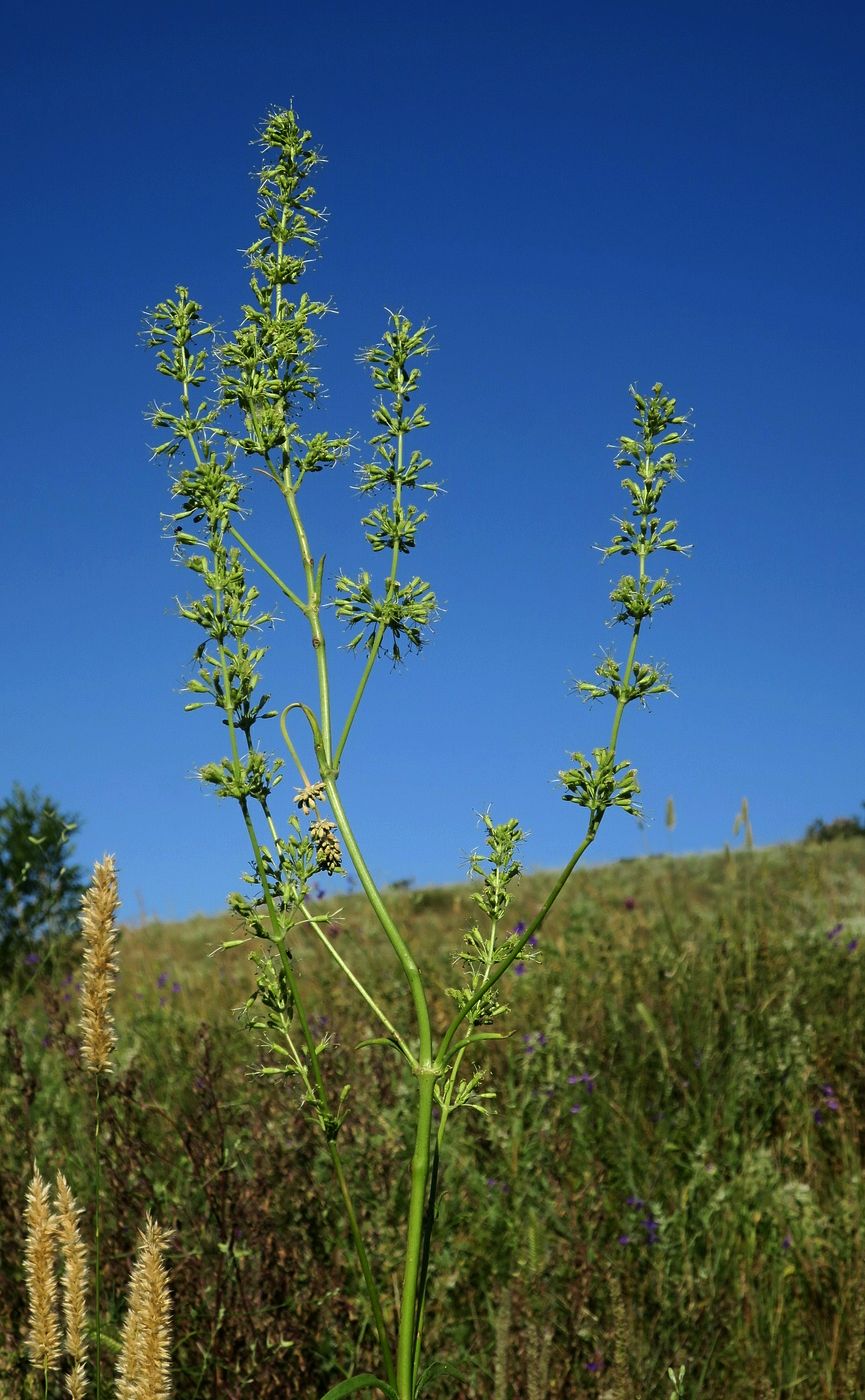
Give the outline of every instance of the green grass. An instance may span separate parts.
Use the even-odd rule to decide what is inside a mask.
[[[542,959],[511,980],[513,1038],[489,1052],[492,1113],[456,1118],[449,1138],[426,1352],[459,1358],[467,1380],[442,1382],[442,1397],[525,1400],[543,1397],[669,1397],[666,1367],[685,1363],[688,1397],[855,1397],[865,1390],[860,1350],[865,1328],[863,1125],[865,1121],[865,841],[852,840],[707,857],[636,860],[578,872],[539,940]],[[173,1231],[177,1396],[309,1400],[374,1356],[374,1339],[321,1145],[299,1110],[295,1083],[250,1077],[255,1045],[231,1016],[253,984],[243,948],[207,957],[232,930],[229,919],[124,929],[116,1005],[119,1069],[105,1103],[106,1290],[109,1336],[115,1333],[135,1234],[147,1206]],[[89,1204],[93,1168],[88,1099],[77,1062],[75,973],[58,971],[3,1005],[5,1059],[0,1086],[0,1370],[10,1395],[24,1394],[21,1205],[34,1158],[46,1173],[61,1165],[80,1199]],[[386,1050],[352,1048],[376,1027],[312,939],[294,952],[308,1001],[334,1039],[324,1062],[336,1088],[351,1083],[350,1115],[340,1137],[386,1300],[395,1294],[408,1189],[407,1087],[398,1058]],[[390,904],[425,969],[439,973],[433,1015],[445,1022],[451,956],[471,915],[467,887],[391,892]],[[363,901],[350,896],[334,924],[336,948],[372,985],[393,987],[387,1010],[404,995]],[[514,906],[513,921],[533,914],[546,881],[524,878]]]

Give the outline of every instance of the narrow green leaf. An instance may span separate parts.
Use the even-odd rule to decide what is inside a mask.
[[[397,1393],[389,1384],[369,1374],[364,1374],[341,1382],[326,1393],[320,1400],[339,1400],[363,1390],[377,1390],[386,1396],[388,1400],[399,1400]]]
[[[415,1400],[419,1400],[428,1383],[442,1376],[450,1376],[460,1381],[464,1380],[463,1373],[455,1366],[450,1363],[441,1361],[435,1361],[425,1368],[418,1379],[414,1393]]]

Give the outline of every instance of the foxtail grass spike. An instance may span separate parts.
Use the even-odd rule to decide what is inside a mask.
[[[83,1400],[86,1395],[87,1317],[87,1274],[86,1253],[79,1227],[79,1219],[81,1211],[62,1172],[58,1171],[56,1179],[57,1229],[63,1266],[62,1281],[62,1299],[65,1328],[65,1349],[73,1364],[65,1382],[70,1400]]]
[[[85,945],[83,969],[82,1013],[81,1017],[83,1061],[87,1069],[95,1073],[110,1071],[112,1054],[117,1043],[110,1007],[116,969],[116,912],[119,906],[115,861],[113,856],[107,854],[103,861],[95,864],[93,880],[82,899],[81,921]]]
[[[36,1166],[28,1191],[26,1211],[27,1236],[25,1251],[25,1273],[28,1296],[30,1325],[27,1341],[27,1349],[34,1366],[44,1371],[57,1368],[61,1353],[61,1338],[58,1318],[56,1264],[57,1223],[51,1209],[49,1189]]]
[[[137,1254],[131,1277],[127,1313],[123,1327],[117,1377],[116,1400],[168,1400],[171,1394],[170,1361],[170,1300],[163,1256],[167,1246],[164,1233],[148,1215],[144,1229],[140,1231]]]

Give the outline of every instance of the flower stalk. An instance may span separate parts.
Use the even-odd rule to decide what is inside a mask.
[[[609,596],[631,633],[623,666],[607,655],[577,693],[615,702],[607,746],[572,754],[572,767],[559,774],[564,800],[586,810],[586,829],[532,922],[519,933],[502,932],[522,866],[518,851],[525,837],[515,819],[496,824],[486,815],[486,853],[470,860],[482,918],[466,933],[458,957],[462,982],[449,990],[456,1011],[436,1043],[425,979],[373,876],[345,809],[339,783],[355,721],[377,662],[385,655],[398,665],[424,645],[439,608],[428,581],[403,571],[439,488],[415,436],[430,425],[418,397],[422,363],[433,348],[429,329],[393,312],[380,342],[362,353],[376,392],[369,460],[359,467],[358,491],[368,507],[360,522],[375,563],[384,555],[384,579],[377,585],[371,569],[337,576],[326,598],[325,554],[315,552],[301,507],[313,478],[346,462],[352,435],[304,432],[301,411],[322,395],[313,357],[321,342],[316,326],[332,308],[296,289],[318,244],[323,219],[310,178],[322,159],[292,110],[273,112],[262,129],[257,240],[246,250],[252,297],[234,334],[220,339],[184,286],[151,313],[146,334],[160,374],[175,382],[179,406],[154,406],[149,419],[164,435],[154,453],[170,463],[175,510],[167,519],[177,558],[197,579],[203,592],[180,604],[180,614],[200,630],[188,709],[213,708],[227,731],[229,753],[201,767],[200,778],[220,798],[237,802],[252,857],[246,891],[228,897],[246,937],[254,946],[255,986],[241,1015],[261,1040],[260,1074],[294,1076],[302,1086],[304,1104],[324,1134],[370,1302],[385,1378],[354,1377],[354,1389],[377,1386],[393,1400],[419,1400],[422,1338],[446,1127],[456,1109],[487,1110],[484,1069],[462,1073],[467,1052],[504,1033],[497,1029],[510,1010],[500,997],[502,980],[529,948],[611,807],[639,816],[637,771],[617,753],[625,707],[670,690],[665,674],[637,656],[644,623],[673,599],[668,577],[650,578],[646,562],[656,551],[681,551],[673,522],[660,520],[660,500],[679,467],[673,450],[687,439],[687,420],[658,383],[647,397],[632,389],[635,433],[620,437],[615,461],[630,505],[603,557],[635,555],[636,572],[621,577]],[[328,950],[387,1034],[375,1042],[398,1048],[416,1089],[402,1284],[393,1340],[337,1144],[350,1090],[344,1085],[336,1101],[325,1074],[328,1037],[317,1040],[293,965],[292,946],[308,924],[329,945],[308,905],[313,879],[340,874],[349,861],[405,984],[409,1025],[392,1023],[346,960]],[[262,688],[263,631],[275,623],[247,569],[305,616],[315,659],[315,701],[291,698],[278,712]],[[266,562],[245,522],[248,482],[238,468],[245,457],[276,486],[285,503],[296,548],[295,574]],[[363,664],[343,720],[334,714],[324,611],[331,606]],[[282,739],[300,782],[285,822],[272,814],[286,759],[271,752],[267,726],[279,714]],[[308,722],[307,745],[288,732],[298,713]]]

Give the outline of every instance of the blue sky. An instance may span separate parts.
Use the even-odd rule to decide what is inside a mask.
[[[615,567],[598,560],[621,496],[607,446],[629,423],[628,383],[662,380],[695,415],[686,481],[668,497],[694,556],[675,562],[680,596],[650,631],[647,655],[669,663],[677,695],[626,715],[620,752],[640,769],[649,828],[611,813],[593,858],[722,847],[742,797],[749,797],[757,843],[796,839],[814,817],[854,813],[864,797],[861,685],[863,285],[864,21],[858,5],[523,4],[322,4],[256,11],[221,4],[49,7],[5,20],[3,269],[5,609],[0,790],[36,785],[82,816],[78,860],[118,854],[126,918],[218,910],[247,862],[237,811],[202,794],[194,769],[222,752],[222,732],[207,712],[184,715],[181,688],[196,637],[171,604],[187,585],[159,531],[168,490],[142,410],[166,389],[137,339],[143,310],[186,282],[211,318],[233,325],[247,286],[240,250],[255,237],[252,138],[268,108],[291,102],[328,157],[317,184],[331,222],[309,290],[336,303],[321,361],[329,396],[319,426],[370,433],[371,386],[354,353],[380,336],[388,306],[434,324],[438,353],[427,363],[428,447],[444,485],[410,566],[431,581],[446,607],[431,644],[401,672],[379,669],[344,763],[344,800],[379,879],[460,880],[482,808],[528,827],[527,867],[548,869],[565,860],[581,834],[581,813],[561,801],[551,781],[572,752],[606,742],[610,715],[570,693],[615,637],[605,627]],[[309,521],[333,571],[368,565],[350,471],[320,478]],[[266,679],[279,704],[314,694],[308,644],[290,620],[275,633]],[[291,543],[263,498],[248,527],[289,565]],[[345,703],[358,667],[333,634],[337,696]],[[662,823],[668,794],[679,814],[672,838]]]

